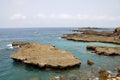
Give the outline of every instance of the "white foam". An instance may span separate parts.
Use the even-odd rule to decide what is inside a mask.
[[[99,78],[97,77],[92,80],[99,80]]]
[[[58,79],[59,79],[59,76],[54,77]]]
[[[10,48],[11,49],[13,49],[12,45]]]
[[[12,47],[12,44],[9,44],[6,46],[11,47]]]
[[[61,39],[61,37],[58,37],[58,39]]]
[[[10,49],[14,49],[13,48],[12,44],[8,44],[7,47],[9,47]]]

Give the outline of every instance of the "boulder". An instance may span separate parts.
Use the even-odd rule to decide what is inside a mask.
[[[106,71],[107,70],[102,69],[99,71],[100,77],[99,75],[99,80],[120,80],[120,77],[118,76],[112,77],[111,74]]]
[[[87,60],[87,64],[89,65],[93,65],[95,63],[91,60]]]
[[[20,61],[24,63],[38,66],[40,68],[47,68],[60,69],[64,69],[64,68],[80,66],[81,63],[74,55],[67,51],[57,49],[55,46],[43,44],[35,43],[31,43],[27,44],[21,47],[18,51],[14,52],[9,56],[16,61]]]
[[[107,80],[109,76],[109,73],[105,70],[103,69],[99,71],[100,77],[99,75],[99,80]]]
[[[114,34],[119,35],[120,35],[120,27],[119,27],[114,30]]]

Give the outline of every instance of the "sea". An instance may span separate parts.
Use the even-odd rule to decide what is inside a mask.
[[[119,45],[106,43],[92,42],[79,42],[69,41],[61,38],[62,35],[64,34],[73,33],[72,30],[78,28],[2,28],[4,29],[0,29],[0,80],[50,80],[50,78],[55,77],[57,77],[61,75],[65,75],[67,78],[67,80],[80,80],[87,77],[98,77],[99,75],[98,73],[100,69],[105,69],[113,74],[113,75],[116,74],[116,70],[119,66],[120,68],[120,56],[111,56],[97,55],[86,50],[86,46],[90,45],[101,46],[115,47],[119,47]],[[31,66],[28,66],[22,63],[16,62],[15,62],[10,58],[10,54],[18,50],[18,47],[12,47],[12,45],[11,43],[15,41],[30,42],[36,42],[44,44],[51,44],[62,50],[66,50],[69,51],[78,58],[81,62],[81,66],[77,68],[70,69],[64,70],[55,70],[55,71],[47,69],[46,70],[42,69],[35,68]],[[92,66],[88,65],[87,64],[87,60],[91,60],[95,62],[94,63]]]

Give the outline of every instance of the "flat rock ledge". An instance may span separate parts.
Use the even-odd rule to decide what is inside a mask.
[[[25,45],[30,44],[29,42],[12,42],[12,46],[17,46],[21,47]]]
[[[99,32],[92,30],[84,30],[80,31],[82,30],[79,31],[82,32],[82,33],[77,33],[69,34],[65,34],[61,37],[67,40],[69,40],[81,42],[98,42],[109,43],[120,44],[120,28],[117,28],[113,31],[105,31]]]
[[[43,44],[35,43],[31,43],[27,44],[21,47],[18,51],[14,52],[10,55],[11,58],[16,61],[20,61],[26,64],[34,65],[39,67],[40,68],[47,68],[60,69],[76,67],[77,65],[77,67],[80,66],[81,63],[74,55],[67,51],[60,50],[56,48],[55,47],[55,46]]]
[[[120,47],[108,47],[94,46],[87,46],[87,50],[89,50],[99,55],[113,56],[119,55],[120,57]]]

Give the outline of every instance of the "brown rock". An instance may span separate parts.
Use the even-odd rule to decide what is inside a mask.
[[[99,72],[99,77],[95,77],[91,78],[93,77],[84,79],[82,80],[120,80],[120,77],[118,76],[111,77],[113,76],[105,70],[103,69],[102,68]]]
[[[94,51],[96,50],[96,46],[87,46],[87,48],[86,46],[87,50]]]
[[[87,50],[93,51],[97,54],[99,55],[103,54],[101,55],[111,56],[116,55],[120,55],[120,47],[115,47],[117,48],[111,47],[107,47],[93,46],[87,46]]]
[[[105,70],[103,69],[99,71],[100,76],[99,79],[100,80],[107,80],[109,75],[109,73]]]
[[[81,79],[84,80],[92,80],[89,78],[84,78],[86,79]]]
[[[12,46],[17,46],[21,47],[30,43],[26,42],[14,42],[13,41]]]
[[[120,35],[120,27],[119,27],[114,30],[114,34],[119,35]]]
[[[117,71],[118,72],[117,75],[118,76],[120,77],[120,68],[118,68]]]
[[[116,80],[120,80],[120,77],[116,77]]]
[[[60,80],[59,77],[54,77],[49,80]]]
[[[57,68],[61,69],[70,67],[79,66],[80,66],[80,64],[81,62],[73,55],[69,52],[67,51],[60,50],[51,45],[48,45],[36,43],[30,43],[26,45],[21,47],[19,50],[11,54],[10,56],[12,59],[22,61],[23,63],[35,65],[41,68]]]
[[[60,75],[60,80],[67,80],[67,76],[65,75]]]
[[[91,60],[87,60],[87,64],[89,65],[93,65],[95,63]]]
[[[114,30],[116,31],[105,31],[99,32],[91,30],[86,30],[82,31],[81,35],[80,33],[66,34],[61,37],[68,40],[83,42],[98,42],[109,43],[120,44],[120,35],[117,34],[120,34],[120,30],[118,29]]]

